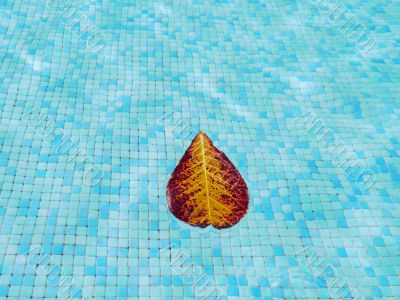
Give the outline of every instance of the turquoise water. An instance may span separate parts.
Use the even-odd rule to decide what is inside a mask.
[[[400,201],[400,141],[399,130],[400,29],[398,23],[400,7],[396,1],[247,1],[62,1],[5,0],[0,3],[0,299],[127,299],[400,299],[400,214],[397,208]],[[201,128],[235,165],[246,180],[251,198],[249,212],[243,220],[228,230],[195,229],[175,219],[166,206],[165,189],[170,175],[194,136]]]

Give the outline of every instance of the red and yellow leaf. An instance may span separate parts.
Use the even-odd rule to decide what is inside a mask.
[[[193,226],[206,227],[210,225],[218,229],[227,228],[232,226],[241,220],[246,213],[248,208],[249,200],[248,190],[245,181],[235,167],[223,152],[219,151],[213,144],[211,140],[207,135],[200,131],[196,136],[173,172],[167,186],[167,197],[168,207],[175,217]]]

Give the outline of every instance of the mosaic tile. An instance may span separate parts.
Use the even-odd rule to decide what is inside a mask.
[[[399,87],[399,6],[396,2],[370,1],[336,2],[335,7],[331,1],[230,1],[226,0],[200,1],[57,1],[5,0],[0,6],[0,299],[234,299],[398,299],[400,295],[400,269],[399,188],[400,184]],[[201,230],[182,223],[171,215],[166,204],[165,190],[170,174],[200,128],[214,141],[215,146],[226,154],[246,180],[251,198],[249,211],[242,221],[228,230]]]

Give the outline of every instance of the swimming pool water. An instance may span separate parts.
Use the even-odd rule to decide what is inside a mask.
[[[4,0],[0,7],[0,299],[128,299],[400,299],[400,293],[400,201],[399,68],[400,32],[399,23],[400,7],[396,1],[296,1],[292,0],[140,1],[82,1]],[[251,198],[249,211],[244,219],[228,230],[197,229],[180,222],[168,211],[165,194],[167,181],[174,168],[195,135],[200,129],[210,136],[216,146],[228,156],[246,180]]]

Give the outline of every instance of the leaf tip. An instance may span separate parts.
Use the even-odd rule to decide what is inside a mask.
[[[206,134],[201,130],[199,130],[199,131],[195,137],[194,140],[195,141],[201,140],[202,138],[206,141],[212,143],[212,142],[208,135]]]
[[[199,130],[196,136],[200,136],[203,135],[204,137],[205,133],[201,130]]]

